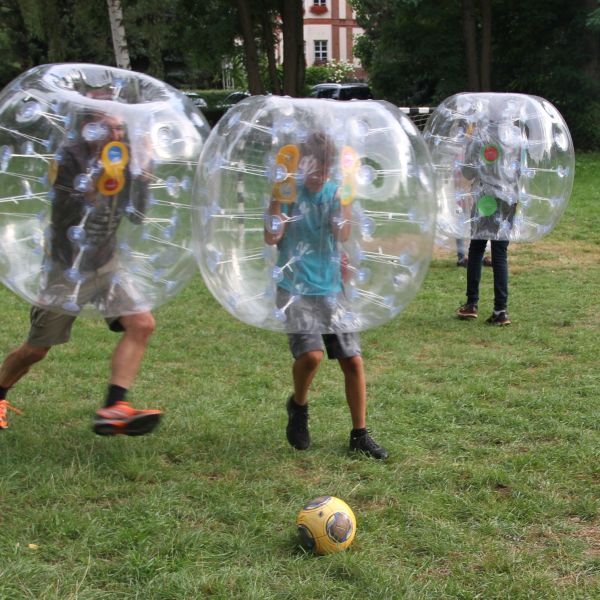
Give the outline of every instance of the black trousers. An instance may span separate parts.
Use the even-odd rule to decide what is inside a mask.
[[[507,310],[508,294],[508,241],[501,241],[491,240],[491,251],[494,285],[494,311]],[[467,303],[477,304],[479,299],[479,287],[481,278],[482,266],[482,262],[487,242],[487,240],[472,239],[469,248],[467,271]]]

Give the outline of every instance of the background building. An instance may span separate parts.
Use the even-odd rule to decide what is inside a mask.
[[[348,0],[304,0],[304,33],[306,66],[320,65],[333,61],[352,63],[356,69],[356,77],[360,79],[366,77],[359,60],[354,57],[353,48],[355,38],[365,32],[356,23],[355,14]],[[282,45],[281,40],[278,46],[278,61],[282,61]]]

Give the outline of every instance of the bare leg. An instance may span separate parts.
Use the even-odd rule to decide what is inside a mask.
[[[339,359],[339,363],[344,375],[346,398],[350,409],[351,417],[354,429],[361,429],[366,427],[366,384],[362,356],[354,356],[349,358]]]
[[[33,346],[26,342],[8,354],[0,367],[0,387],[9,388],[16,384],[23,376],[27,374],[32,365],[44,359],[51,347],[43,347]]]
[[[309,351],[296,359],[293,364],[294,400],[298,405],[305,405],[308,400],[308,391],[321,362],[323,355],[323,351]]]
[[[116,347],[111,360],[111,374],[110,383],[128,389],[132,384],[139,370],[149,339],[155,328],[155,320],[150,312],[146,312],[122,317],[120,321],[125,330],[124,334]]]

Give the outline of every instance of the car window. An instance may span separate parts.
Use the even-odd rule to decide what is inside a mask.
[[[316,86],[311,90],[310,97],[323,98],[330,98],[338,100],[351,100],[353,99],[364,100],[373,98],[372,92],[368,86],[360,85],[333,85],[323,86],[324,87]]]
[[[317,97],[322,98],[334,98],[336,95],[337,89],[335,88],[324,88],[317,91]]]
[[[355,99],[362,100],[371,99],[372,95],[369,88],[363,87],[350,87],[348,88],[343,88],[340,92],[340,100],[348,100]]]
[[[236,92],[238,93],[233,93],[228,96],[227,100],[232,103],[236,103],[241,101],[247,97],[248,97],[248,94],[241,92]]]
[[[194,92],[184,92],[184,93],[193,103],[196,107],[201,108],[206,108],[207,104],[204,98],[203,98],[198,94]]]

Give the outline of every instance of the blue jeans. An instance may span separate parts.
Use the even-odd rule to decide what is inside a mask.
[[[456,241],[457,256],[457,260],[460,261],[464,259],[465,257],[465,240],[461,238],[457,238]]]
[[[491,251],[494,285],[494,310],[498,311],[507,310],[508,292],[508,241],[501,241],[491,240]],[[479,299],[479,288],[481,277],[482,265],[482,261],[485,251],[487,240],[472,239],[470,243],[467,270],[467,302],[471,304],[477,304]]]

